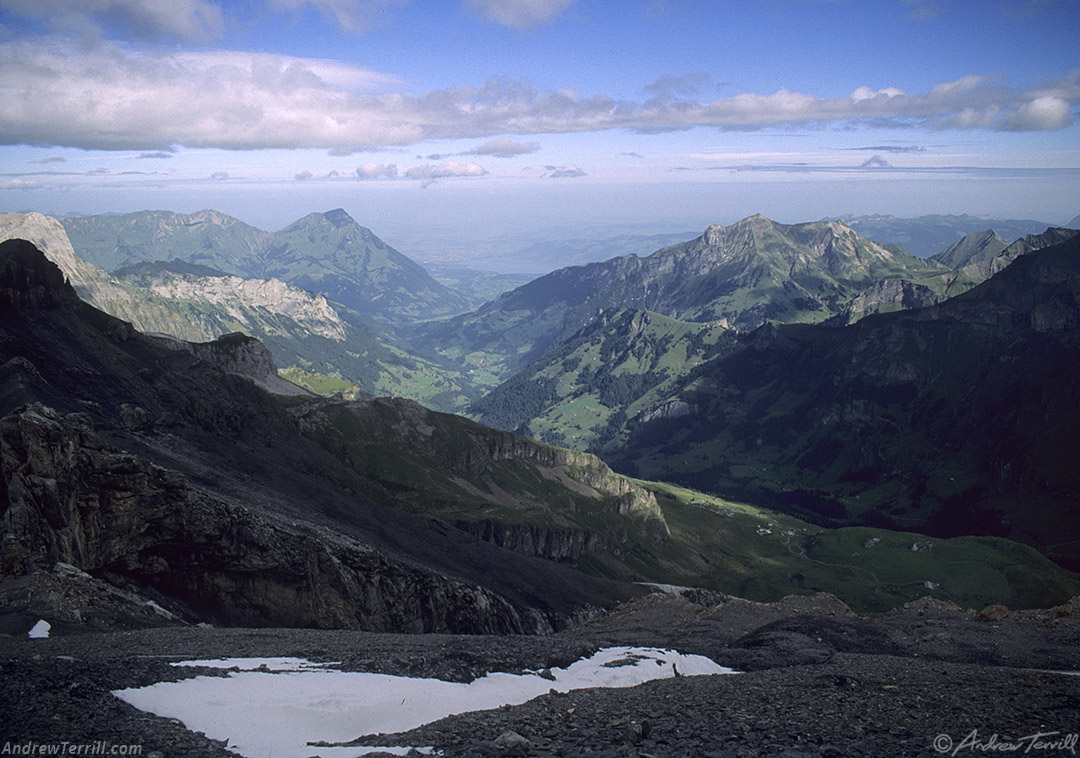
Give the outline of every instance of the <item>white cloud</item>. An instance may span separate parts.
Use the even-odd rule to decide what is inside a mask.
[[[365,163],[356,169],[356,176],[361,179],[373,179],[384,178],[393,179],[398,177],[398,168],[396,164],[387,164]]]
[[[1054,130],[1070,126],[1073,122],[1070,103],[1060,97],[1046,95],[1035,98],[1019,106],[1004,118],[998,128],[1005,131],[1033,131]]]
[[[986,77],[968,76],[913,95],[891,87],[874,90],[862,86],[846,96],[828,99],[782,89],[770,94],[747,92],[706,102],[659,96],[641,104],[600,95],[586,97],[567,89],[538,93],[526,84],[501,80],[414,95],[395,90],[401,85],[393,76],[334,61],[226,51],[142,54],[106,45],[78,49],[36,39],[0,42],[0,144],[31,144],[107,150],[166,151],[177,147],[238,149],[321,148],[342,156],[358,150],[409,145],[432,139],[477,139],[509,134],[521,135],[629,129],[649,133],[709,126],[732,130],[750,130],[781,125],[808,127],[842,126],[856,123],[921,125],[944,129],[1038,130],[1059,129],[1072,123],[1071,109],[1080,103],[1080,72],[1024,92],[1005,87]],[[499,136],[464,154],[506,156],[535,152],[536,144]]]
[[[221,37],[224,27],[220,9],[215,3],[204,0],[0,0],[0,8],[25,17],[45,20],[54,30],[94,37],[102,36],[107,31],[118,31],[140,39],[171,38],[189,41],[205,42]]]
[[[470,0],[470,5],[488,20],[521,30],[528,30],[541,23],[550,21],[573,4],[574,0]]]
[[[574,165],[565,165],[567,166],[556,167],[552,166],[546,167],[550,173],[546,174],[548,178],[574,178],[588,175],[586,172]]]

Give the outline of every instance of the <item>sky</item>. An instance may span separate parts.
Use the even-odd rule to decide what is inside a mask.
[[[213,208],[272,232],[309,213],[340,207],[392,244],[482,246],[486,240],[593,232],[691,230],[760,213],[785,224],[843,215],[961,213],[1066,222],[1080,212],[1080,4],[1077,0],[191,0],[0,0],[0,212],[34,210],[53,215]]]

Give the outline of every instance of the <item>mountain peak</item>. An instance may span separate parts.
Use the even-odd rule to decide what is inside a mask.
[[[10,239],[0,244],[0,306],[13,307],[46,308],[79,301],[75,291],[60,268],[50,260],[31,242],[21,239]]]
[[[355,220],[342,208],[338,208],[326,212],[321,215],[337,228],[354,224],[356,224]]]

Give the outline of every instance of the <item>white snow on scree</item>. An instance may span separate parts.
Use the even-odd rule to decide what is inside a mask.
[[[163,717],[179,719],[187,728],[218,740],[227,740],[229,749],[249,758],[346,758],[363,754],[366,748],[312,747],[308,742],[345,742],[362,735],[405,731],[453,714],[522,703],[553,690],[562,692],[591,687],[627,687],[677,674],[686,676],[736,673],[704,657],[653,648],[607,648],[564,669],[550,669],[553,680],[535,673],[520,675],[492,673],[468,683],[320,669],[321,664],[289,658],[183,662],[174,665],[207,666],[234,669],[227,678],[204,676],[113,693],[137,708]],[[367,750],[386,749],[371,745]]]

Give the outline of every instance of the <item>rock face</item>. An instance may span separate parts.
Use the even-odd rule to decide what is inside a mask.
[[[256,340],[237,334],[205,345],[164,345],[80,301],[58,268],[26,242],[10,241],[0,245],[0,523],[0,571],[12,581],[51,586],[59,582],[73,593],[92,591],[82,574],[56,574],[57,563],[156,603],[173,615],[150,614],[160,624],[180,619],[225,624],[325,627],[418,632],[529,633],[549,631],[588,609],[635,593],[629,587],[587,578],[572,570],[487,544],[445,524],[401,510],[391,496],[379,502],[365,493],[373,489],[371,475],[308,437],[285,405],[251,382],[275,375],[270,355]],[[453,473],[434,465],[429,474],[450,479]],[[379,431],[384,440],[398,434],[388,425]],[[148,623],[129,612],[130,623]]]
[[[0,214],[0,239],[23,239],[30,242],[58,266],[71,283],[79,298],[117,317],[135,324],[140,330],[172,334],[184,339],[209,340],[216,336],[211,325],[201,318],[194,318],[131,288],[127,288],[100,268],[83,260],[77,256],[61,224],[55,219],[38,213],[18,214]]]
[[[287,334],[298,328],[336,342],[347,340],[346,324],[323,296],[313,294],[275,279],[248,279],[226,275],[192,275],[177,270],[177,266],[145,264],[116,272],[118,277],[144,288],[153,295],[164,300],[201,302],[217,306],[230,318],[250,331]]]
[[[525,555],[540,557],[548,560],[565,561],[573,560],[589,553],[595,553],[612,549],[612,544],[599,533],[583,529],[558,530],[536,526],[517,524],[505,524],[490,520],[479,522],[459,521],[454,525],[482,540]]]
[[[285,523],[198,491],[181,475],[108,447],[78,414],[64,416],[38,403],[0,419],[0,455],[6,488],[0,568],[5,576],[20,576],[60,562],[94,575],[153,590],[157,597],[172,598],[172,610],[184,618],[228,625],[339,628],[408,632],[529,633],[550,630],[550,621],[537,614],[521,613],[492,593],[426,572],[393,564],[373,549],[325,530]]]
[[[309,333],[338,342],[346,340],[346,325],[324,297],[312,294],[275,279],[247,279],[226,275],[184,275],[161,265],[146,265],[122,271],[122,278],[111,275],[77,255],[61,222],[38,213],[18,214],[0,214],[0,239],[21,238],[30,241],[58,265],[71,282],[80,298],[100,309],[132,323],[139,331],[164,333],[189,341],[209,341],[239,327],[253,333],[286,335]]]
[[[214,341],[202,343],[191,343],[164,336],[152,336],[155,340],[169,348],[185,351],[208,363],[216,366],[226,373],[244,377],[271,393],[278,395],[313,397],[314,393],[281,377],[270,352],[261,341],[238,332],[225,335]]]
[[[57,266],[42,256],[32,244],[25,240],[15,239],[0,243],[0,306],[13,310],[49,308],[76,302],[78,298],[73,288]]]

